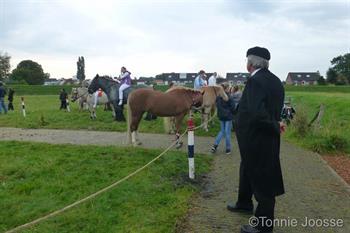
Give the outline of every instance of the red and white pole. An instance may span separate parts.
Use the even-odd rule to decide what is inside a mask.
[[[190,116],[188,120],[188,155],[189,173],[189,177],[190,179],[194,179],[195,177],[195,173],[194,154],[194,124],[192,116]]]
[[[25,108],[24,97],[21,97],[22,107],[23,118],[24,117],[26,117],[26,112]]]

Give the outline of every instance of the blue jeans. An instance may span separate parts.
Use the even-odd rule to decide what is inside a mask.
[[[215,145],[219,145],[220,142],[223,136],[225,135],[226,146],[226,150],[231,150],[231,137],[232,121],[220,121],[221,129],[217,136],[215,140]]]
[[[2,96],[0,99],[0,114],[2,111],[2,109],[4,109],[4,113],[7,113],[7,108],[5,104],[4,99]]]

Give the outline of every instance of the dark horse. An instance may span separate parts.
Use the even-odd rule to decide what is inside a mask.
[[[123,97],[123,105],[121,106],[118,105],[119,101],[119,95],[118,93],[120,85],[119,82],[118,82],[107,76],[100,76],[97,74],[93,80],[91,82],[88,88],[88,92],[91,94],[95,92],[100,88],[105,92],[108,98],[110,103],[113,105],[115,112],[115,120],[118,121],[125,121],[125,117],[123,113],[124,104],[126,104],[128,97],[129,93],[132,91],[133,87],[127,88],[129,89],[124,90]]]

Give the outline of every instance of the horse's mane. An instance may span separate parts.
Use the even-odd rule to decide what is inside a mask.
[[[199,90],[195,90],[191,88],[183,86],[173,86],[167,90],[166,93],[178,90],[192,91],[195,92],[202,92]]]

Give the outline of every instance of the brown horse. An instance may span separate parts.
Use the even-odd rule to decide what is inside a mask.
[[[203,99],[202,110],[202,119],[203,129],[208,132],[208,123],[209,117],[215,113],[216,109],[216,98],[219,96],[223,98],[226,102],[228,99],[228,97],[223,88],[221,85],[217,85],[219,86],[206,86],[201,88],[201,89],[204,93]]]
[[[228,99],[228,97],[223,88],[220,84],[219,86],[206,86],[201,88],[202,92],[204,93],[203,98],[203,103],[201,107],[200,105],[200,108],[202,115],[201,115],[203,127],[204,130],[208,131],[208,124],[209,116],[214,114],[216,109],[216,98],[219,96],[223,98],[226,102]],[[174,132],[174,128],[175,122],[178,120],[174,117],[170,117],[172,118],[165,118],[164,121],[164,126],[166,133],[172,134]],[[179,89],[183,89],[186,87],[178,86],[174,86],[167,90],[167,92],[171,92],[174,90]]]
[[[134,146],[139,144],[137,137],[137,132],[140,121],[144,112],[149,112],[156,116],[163,117],[168,117],[175,116],[180,120],[176,123],[177,133],[179,133],[182,119],[188,113],[192,106],[198,107],[202,105],[203,101],[203,92],[190,89],[179,89],[166,93],[158,91],[147,89],[139,89],[134,91],[129,95],[128,100],[128,131],[127,140],[130,145],[131,141]]]

